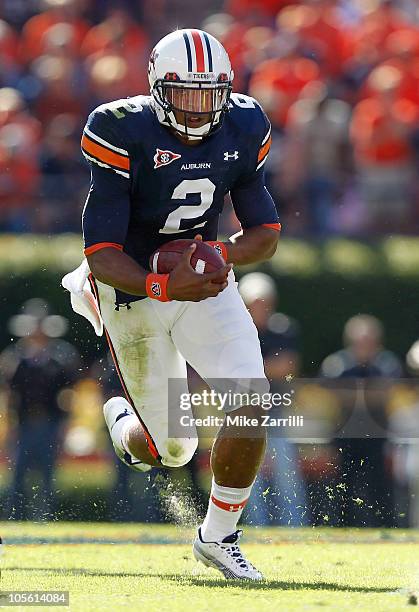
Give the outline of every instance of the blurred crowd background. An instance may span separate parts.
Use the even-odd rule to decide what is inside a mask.
[[[79,149],[80,135],[88,113],[104,101],[149,92],[146,74],[149,51],[162,36],[176,27],[201,27],[219,38],[229,52],[235,73],[234,89],[252,95],[262,103],[273,125],[273,146],[266,168],[268,185],[277,203],[286,236],[316,241],[345,236],[373,242],[391,234],[418,234],[419,74],[419,4],[414,0],[207,0],[206,4],[190,0],[0,0],[0,232],[4,234],[80,232],[80,215],[90,179]],[[102,401],[122,391],[103,343],[95,360],[83,354],[69,330],[69,322],[47,304],[38,285],[29,300],[8,323],[10,343],[0,347],[0,518],[161,520],[170,509],[160,493],[171,489],[164,476],[133,474],[115,460],[101,416]],[[324,424],[311,440],[272,440],[246,519],[254,524],[394,526],[419,526],[419,444],[407,435],[410,425],[419,421],[419,346],[413,343],[408,355],[395,353],[385,343],[385,330],[368,302],[364,314],[353,312],[330,356],[325,344],[324,361],[312,365],[310,374],[322,379],[389,379],[395,383],[373,403],[385,428],[394,433],[373,440],[335,439],[328,424],[338,420],[336,402],[318,386],[306,408]],[[258,328],[269,377],[274,382],[305,375],[304,339],[293,311],[282,312],[273,278],[259,274],[241,279],[241,292]],[[210,482],[208,441],[203,441],[191,466],[173,476],[198,508],[202,508]],[[221,225],[225,235],[237,229],[237,222],[228,204]],[[328,336],[328,318],[316,322]]]
[[[229,52],[235,72],[234,89],[258,98],[267,112],[274,128],[274,145],[267,169],[269,186],[281,207],[281,217],[288,234],[318,236],[331,234],[368,235],[386,232],[412,232],[419,217],[415,203],[418,191],[417,168],[419,145],[419,8],[415,0],[211,0],[203,4],[189,0],[96,1],[90,0],[1,0],[0,13],[0,230],[11,232],[33,231],[50,233],[79,230],[79,215],[85,191],[87,169],[79,154],[80,133],[89,112],[101,102],[149,91],[146,75],[149,52],[159,38],[176,27],[200,26],[218,37]]]

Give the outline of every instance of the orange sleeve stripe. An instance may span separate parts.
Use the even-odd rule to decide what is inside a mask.
[[[120,251],[124,250],[123,249],[123,246],[119,244],[115,243],[105,242],[101,242],[103,243],[97,243],[85,249],[84,252],[85,255],[89,255],[94,253],[104,248],[115,248]]]
[[[267,227],[275,230],[279,232],[281,231],[281,224],[279,223],[273,223],[271,224],[261,224],[265,227]]]
[[[103,162],[130,171],[130,162],[129,158],[115,152],[113,152],[92,140],[85,134],[83,134],[81,144],[82,148],[89,154],[89,153]]]
[[[258,156],[258,162],[260,162],[268,153],[269,152],[272,140],[272,137],[270,136],[266,143],[260,148]]]

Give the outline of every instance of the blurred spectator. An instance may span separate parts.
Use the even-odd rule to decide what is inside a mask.
[[[34,298],[24,304],[20,313],[11,319],[9,324],[11,333],[21,339],[4,350],[0,357],[0,374],[11,390],[11,403],[16,415],[17,423],[17,432],[14,480],[12,484],[11,497],[11,516],[18,520],[26,518],[34,511],[37,519],[48,517],[53,499],[52,492],[53,471],[58,451],[60,428],[64,419],[65,398],[62,392],[74,382],[80,363],[78,352],[73,346],[61,339],[67,328],[67,321],[60,316],[48,314],[48,304],[41,299]],[[38,468],[42,479],[42,485],[29,493],[27,479],[28,470]]]
[[[287,375],[296,376],[299,370],[299,324],[289,316],[275,310],[278,302],[278,297],[275,284],[271,277],[263,273],[256,272],[245,275],[239,282],[239,290],[245,304],[257,328],[261,345],[267,377],[274,382],[275,380],[282,381]]]
[[[386,67],[392,68],[398,71],[397,94],[399,98],[410,100],[415,105],[419,105],[419,28],[404,28],[394,32],[387,37],[385,45],[385,60],[378,64],[377,69],[381,68],[382,80],[385,74],[390,82],[391,75],[396,73],[389,70],[386,72],[382,69]],[[379,94],[376,89],[377,82],[371,73],[370,78],[366,80],[359,94],[362,98],[377,97]],[[374,75],[380,74],[378,70],[375,70]]]
[[[394,32],[408,25],[407,16],[398,8],[397,3],[392,0],[371,0],[371,2],[359,3],[362,13],[360,21],[353,33],[355,44],[358,45],[366,44],[370,49],[374,49],[379,56],[385,53],[385,42],[388,36]]]
[[[90,73],[93,90],[101,101],[107,101],[111,98],[125,97],[145,92],[148,88],[147,70],[150,45],[148,37],[145,31],[126,11],[119,9],[111,9],[104,21],[90,30],[84,40],[81,52],[87,59],[86,65],[90,68]],[[114,94],[112,88],[117,88]]]
[[[79,154],[79,135],[81,127],[77,115],[61,114],[55,117],[46,128],[44,140],[42,144],[39,161],[42,179],[39,192],[43,204],[41,209],[37,208],[31,218],[31,225],[34,232],[48,232],[52,228],[56,231],[64,232],[71,231],[78,232],[80,227],[81,204],[85,193],[85,186],[88,175],[88,169]],[[68,206],[62,206],[63,201],[68,202]]]
[[[31,72],[40,84],[40,92],[34,104],[37,115],[42,122],[47,122],[57,115],[64,113],[75,114],[82,117],[88,104],[86,88],[79,73],[77,62],[69,56],[59,57],[50,54],[38,57],[31,65]]]
[[[383,337],[384,333],[380,321],[371,315],[355,315],[345,324],[343,337],[345,348],[327,357],[323,362],[321,368],[321,375],[329,378],[354,377],[366,378],[376,377],[399,378],[402,374],[402,366],[395,354],[383,347]]]
[[[297,50],[295,41],[290,40],[289,48],[284,50],[284,55],[280,58],[268,59],[260,63],[255,69],[250,79],[248,93],[260,101],[269,115],[274,127],[278,129],[283,129],[287,121],[289,109],[296,100],[303,89],[307,84],[318,79],[320,75],[319,67],[313,60],[300,56]]]
[[[133,81],[128,69],[128,65],[125,59],[118,55],[113,55],[109,54],[96,58],[90,66],[89,79],[89,84],[91,92],[91,101],[92,108],[111,99],[118,99],[127,97],[127,91],[132,95],[139,92],[133,86]]]
[[[58,24],[70,26],[72,29],[72,34],[75,49],[79,49],[86,34],[90,26],[79,16],[79,10],[80,0],[39,0],[43,10],[29,19],[24,26],[22,31],[21,46],[22,58],[29,63],[44,52],[45,38],[46,34],[51,27]]]
[[[368,78],[369,84],[375,95],[362,101],[355,107],[351,125],[351,135],[358,174],[360,192],[365,205],[369,228],[374,231],[402,231],[408,229],[411,213],[414,164],[413,149],[411,145],[414,130],[419,117],[419,108],[412,102],[399,96],[399,90],[403,76],[396,67],[382,66],[375,69]]]
[[[249,17],[254,20],[266,19],[275,16],[280,9],[289,4],[295,4],[300,0],[294,1],[296,0],[227,0],[225,4],[227,12],[231,13],[234,18],[238,20],[248,19]]]
[[[41,129],[40,122],[27,111],[22,97],[17,90],[10,88],[1,88],[0,93],[0,229],[11,231],[21,231],[27,229],[25,221],[26,217],[26,210],[32,205],[37,194],[37,189],[39,182],[39,171],[37,163],[37,158]]]
[[[23,132],[25,140],[24,146],[33,155],[40,140],[41,134],[41,127],[40,122],[27,111],[23,98],[18,90],[11,88],[2,88],[0,91],[0,130],[16,128]]]
[[[318,235],[330,233],[338,224],[337,199],[342,192],[351,167],[348,130],[351,110],[348,104],[343,101],[329,97],[325,87],[318,83],[309,85],[313,95],[305,95],[291,107],[287,128],[288,135],[283,156],[280,183],[287,193],[295,193],[303,189],[307,207],[308,230]]]
[[[395,526],[392,477],[387,460],[387,440],[383,437],[362,437],[364,432],[360,431],[360,438],[347,438],[335,440],[340,460],[338,482],[340,487],[335,490],[341,492],[340,502],[339,524],[346,526],[367,526],[371,527],[386,526]],[[382,423],[385,419],[385,393],[379,393],[378,385],[369,387],[365,379],[398,378],[402,375],[402,366],[397,357],[383,347],[383,329],[379,320],[369,315],[355,315],[345,325],[343,337],[345,348],[327,357],[321,367],[321,375],[328,378],[348,379],[347,397],[350,403],[349,410],[351,415],[356,410],[361,411],[358,417],[360,426],[365,417],[362,411],[371,410],[370,417]],[[361,404],[361,395],[365,403]]]
[[[21,28],[24,24],[35,12],[37,2],[28,2],[28,0],[2,0],[1,5],[1,9],[2,15],[6,21],[8,21],[12,26]]]
[[[19,70],[19,40],[17,35],[5,20],[0,19],[0,55],[1,59],[0,70],[0,79],[7,85],[11,84],[16,77]]]
[[[306,524],[306,512],[305,485],[301,475],[298,460],[298,451],[295,445],[284,437],[269,439],[265,460],[248,504],[247,520],[257,525],[276,524],[299,526]],[[299,359],[298,345],[299,327],[296,321],[281,312],[275,312],[277,294],[274,281],[266,274],[256,272],[245,275],[239,282],[239,291],[258,330],[262,354],[264,359],[266,375],[271,382],[271,391],[275,392],[275,384],[284,381],[286,377],[298,375]]]
[[[119,55],[124,58],[127,63],[128,69],[137,87],[137,92],[142,91],[147,82],[147,67],[150,44],[145,30],[137,23],[131,17],[126,11],[119,9],[112,9],[105,20],[97,26],[91,28],[84,39],[81,51],[83,57],[109,55]],[[140,73],[142,78],[139,78]]]
[[[396,473],[396,477],[401,490],[407,490],[408,504],[408,526],[419,528],[419,437],[418,433],[419,413],[419,391],[417,383],[419,379],[419,342],[417,339],[406,354],[406,365],[409,373],[414,380],[413,388],[415,392],[409,396],[410,401],[404,401],[401,409],[392,414],[392,431],[396,430],[396,434],[402,439],[403,444],[399,444],[397,453],[398,465],[395,461]]]
[[[291,6],[281,11],[277,18],[279,27],[293,34],[296,38],[300,52],[303,56],[313,58],[320,67],[321,79],[338,78],[341,73],[344,62],[350,52],[349,35],[340,23],[336,9],[337,0],[316,0],[304,3],[298,6]]]

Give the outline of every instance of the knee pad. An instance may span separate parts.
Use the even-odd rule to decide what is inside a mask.
[[[192,458],[198,446],[198,438],[168,438],[165,442],[163,448],[159,450],[162,465],[173,468],[185,466]]]

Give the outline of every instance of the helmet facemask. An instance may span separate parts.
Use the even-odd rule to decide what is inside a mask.
[[[189,140],[200,140],[209,135],[220,127],[223,114],[228,111],[228,104],[232,88],[231,81],[226,79],[215,82],[190,82],[180,81],[175,73],[169,78],[161,79],[156,81],[152,89],[153,98],[164,112],[164,123],[171,126],[177,132]],[[208,116],[208,121],[198,127],[188,124],[196,118]]]

